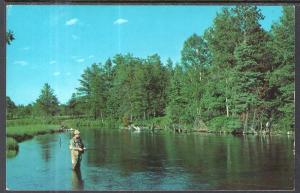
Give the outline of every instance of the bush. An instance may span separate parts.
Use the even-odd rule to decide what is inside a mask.
[[[278,124],[273,124],[273,127],[271,124],[272,128],[271,126],[271,133],[272,131],[285,132],[290,132],[294,131],[294,129],[295,123],[293,118],[291,117],[283,117],[285,118],[281,118],[277,123]]]
[[[138,120],[134,121],[134,124],[140,126],[148,128],[152,128],[153,126],[157,128],[166,128],[164,127],[170,128],[172,124],[171,123],[171,119],[170,121],[169,117],[165,116],[163,117],[158,117],[150,119],[144,120]]]
[[[18,151],[19,147],[17,142],[14,138],[8,137],[6,137],[6,151],[12,150],[17,151]]]
[[[232,132],[233,130],[241,128],[241,123],[239,119],[240,118],[235,117],[231,117],[221,116],[220,117],[216,117],[212,119],[208,122],[208,127],[209,131],[224,132]]]
[[[128,127],[130,123],[128,116],[124,115],[126,116],[123,116],[122,121],[124,127]]]
[[[25,119],[21,119],[7,120],[6,122],[6,126],[8,127],[13,126],[28,125],[43,124],[47,124],[47,121],[46,120],[41,118],[42,119],[34,118],[23,118]]]
[[[120,124],[119,121],[116,120],[111,118],[105,119],[103,121],[100,119],[91,119],[80,118],[76,119],[73,119],[65,120],[61,123],[68,128],[80,128],[84,127],[95,128],[118,128]]]
[[[59,125],[66,120],[68,120],[72,118],[69,116],[54,116],[52,117],[38,117],[26,118],[10,120],[7,120],[6,123],[7,126],[12,126],[29,125]]]

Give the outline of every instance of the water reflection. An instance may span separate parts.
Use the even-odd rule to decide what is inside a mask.
[[[36,137],[36,140],[38,144],[39,144],[41,149],[42,157],[45,161],[46,162],[48,162],[51,157],[53,148],[52,149],[52,144],[58,141],[57,140],[57,139],[50,135],[46,135],[43,137]]]
[[[84,181],[82,179],[81,170],[79,169],[75,170],[72,170],[72,190],[84,190]]]
[[[129,131],[111,130],[95,130],[87,129],[80,132],[86,147],[93,148],[84,152],[80,171],[72,171],[70,153],[68,148],[69,136],[61,134],[56,135],[40,136],[35,139],[20,144],[21,152],[15,158],[7,159],[7,181],[10,189],[81,190],[174,190],[243,189],[261,189],[265,190],[274,189],[293,189],[294,183],[294,168],[293,139],[283,136],[241,136],[237,137],[229,135],[197,134],[152,133],[145,132],[133,133]],[[32,159],[36,162],[30,165],[30,161],[26,162],[28,167],[24,167],[25,161]],[[36,184],[43,184],[42,189]],[[61,137],[62,144],[58,144]],[[31,175],[26,175],[31,171]]]

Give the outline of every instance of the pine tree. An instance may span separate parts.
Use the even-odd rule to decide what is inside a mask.
[[[279,123],[278,127],[282,129],[283,127],[287,130],[293,129],[295,125],[294,110],[295,112],[295,78],[294,80],[295,72],[295,57],[294,53],[295,41],[295,11],[294,7],[288,6],[283,6],[283,14],[281,18],[279,23],[274,24],[272,27],[272,46],[274,58],[274,64],[269,76],[270,92],[274,99],[271,106],[275,109],[273,118],[275,122]]]
[[[10,97],[6,96],[6,118],[9,119],[13,118],[16,112],[17,108],[16,104],[12,101]]]
[[[102,122],[104,116],[106,104],[106,95],[105,97],[106,91],[105,82],[104,78],[103,71],[100,67],[100,65],[94,64],[92,66],[87,68],[82,75],[80,81],[81,87],[77,88],[79,97],[81,102],[86,104],[87,109],[88,113],[94,117],[94,119],[100,118],[101,116]]]
[[[57,114],[59,110],[59,103],[57,98],[54,93],[54,91],[47,82],[43,87],[41,91],[41,93],[39,97],[36,101],[36,106],[39,111],[44,115],[49,116],[53,116]]]
[[[264,109],[259,107],[264,103],[265,90],[265,86],[267,83],[265,80],[266,72],[270,69],[270,65],[272,62],[272,55],[268,48],[268,43],[270,40],[268,33],[262,28],[259,22],[264,18],[259,9],[255,6],[238,6],[232,10],[236,15],[238,25],[243,35],[243,41],[236,47],[234,52],[236,60],[235,73],[235,77],[234,82],[238,82],[233,90],[234,96],[234,104],[237,108],[236,112],[242,113],[242,120],[244,124],[244,131],[247,131],[250,125],[253,130],[259,125],[256,120],[257,120],[258,114],[261,118],[265,113]],[[252,123],[249,125],[251,113]]]

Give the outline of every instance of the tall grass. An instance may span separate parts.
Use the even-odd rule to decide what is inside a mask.
[[[17,142],[14,138],[8,137],[6,137],[6,151],[11,151],[9,150],[18,151],[19,147]]]
[[[133,121],[133,124],[144,127],[149,128],[153,128],[151,127],[163,129],[168,129],[172,128],[172,126],[171,122],[168,117],[164,116],[166,117],[158,117],[146,120],[141,120]]]
[[[23,119],[18,119],[8,120],[6,121],[6,125],[7,127],[14,126],[28,125],[43,124],[47,124],[47,121],[45,119],[29,118],[25,118]]]
[[[47,125],[60,125],[64,120],[71,119],[71,117],[67,116],[56,116],[52,117],[47,117],[29,118],[15,119],[11,120],[7,120],[6,123],[7,126],[12,126],[29,125],[42,125],[40,124]]]
[[[52,121],[48,119],[27,118],[25,119],[21,119],[7,120],[6,123],[6,136],[9,137],[13,138],[17,141],[19,142],[25,140],[25,139],[29,139],[36,135],[54,132],[58,130],[60,128],[59,124],[48,124]]]
[[[7,137],[12,137],[16,139],[17,141],[21,141],[28,138],[32,138],[33,136],[41,134],[52,133],[58,131],[60,127],[59,125],[49,125],[39,124],[36,124],[32,125],[26,125],[12,126],[8,126],[6,132]]]
[[[53,133],[59,131],[60,131],[60,124],[48,124],[56,121],[52,119],[47,119],[28,118],[24,119],[20,119],[8,120],[6,122],[6,157],[10,157],[17,154],[19,148],[18,143],[27,139],[33,138],[36,135],[44,134],[49,133]]]
[[[113,119],[103,119],[105,120],[97,119],[93,119],[80,118],[76,119],[73,119],[65,120],[61,123],[68,128],[81,128],[85,127],[92,128],[101,128],[114,129],[119,128],[120,124],[121,123],[117,120]]]

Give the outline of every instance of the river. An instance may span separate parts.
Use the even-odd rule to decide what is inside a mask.
[[[42,135],[21,143],[19,153],[14,157],[6,159],[6,182],[8,190],[272,190],[276,189],[285,190],[292,190],[294,186],[294,169],[293,136],[256,136],[250,135],[237,137],[230,135],[221,135],[197,133],[185,134],[158,132],[152,133],[147,131],[135,132],[124,130],[94,129],[82,129],[81,136],[86,146],[94,149],[86,150],[83,156],[80,172],[72,172],[71,167],[71,158],[68,147],[70,136],[68,132],[63,133]]]

